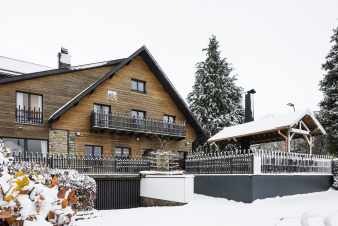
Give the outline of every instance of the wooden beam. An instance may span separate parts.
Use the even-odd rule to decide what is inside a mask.
[[[291,128],[290,132],[299,134],[308,135],[310,134],[310,132],[305,130],[293,128]]]
[[[290,135],[290,131],[288,128],[288,132],[286,133],[288,133],[287,138],[287,152],[290,152],[291,150],[291,139],[292,139]]]

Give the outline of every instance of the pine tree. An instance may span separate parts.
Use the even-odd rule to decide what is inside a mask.
[[[323,93],[324,97],[320,104],[321,109],[320,114],[320,119],[323,125],[327,132],[326,141],[326,147],[329,152],[333,154],[338,154],[338,26],[334,31],[334,33],[331,37],[331,42],[333,45],[331,49],[326,57],[326,62],[322,65],[322,69],[325,70],[324,78],[320,83],[320,89]]]
[[[235,85],[236,77],[232,75],[232,68],[227,62],[225,58],[222,58],[219,50],[219,44],[214,35],[209,40],[208,48],[202,50],[206,55],[205,61],[199,62],[196,66],[197,70],[195,74],[195,82],[193,86],[193,91],[188,96],[188,102],[192,111],[203,127],[208,133],[211,136],[218,132],[223,128],[243,122],[243,108],[241,104],[242,96],[242,88]]]

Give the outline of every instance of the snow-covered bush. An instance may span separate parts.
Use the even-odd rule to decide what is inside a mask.
[[[75,207],[78,210],[90,210],[94,209],[96,194],[96,183],[94,179],[86,175],[79,174],[76,170],[53,170],[52,169],[51,174],[56,175],[59,179],[59,185],[63,187],[67,187],[72,189],[75,190],[78,198],[78,201]]]
[[[27,225],[30,221],[33,226],[34,222],[40,225],[61,225],[65,226],[72,223],[73,217],[78,210],[88,209],[93,208],[96,187],[94,180],[86,176],[81,175],[76,171],[51,170],[47,167],[34,163],[22,162],[18,163],[14,163],[9,149],[4,146],[0,139],[0,225],[5,222],[9,224],[21,222]]]

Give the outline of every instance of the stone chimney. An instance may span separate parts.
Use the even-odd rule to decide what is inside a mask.
[[[69,50],[63,47],[61,47],[61,51],[58,54],[58,67],[59,69],[64,68],[70,68],[71,66],[71,56],[68,51]]]

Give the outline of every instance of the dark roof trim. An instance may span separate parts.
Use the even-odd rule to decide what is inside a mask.
[[[160,67],[156,61],[145,46],[143,46],[140,48],[130,56],[128,58],[124,59],[120,63],[104,76],[92,84],[72,99],[50,116],[49,121],[50,123],[58,119],[62,114],[66,112],[78,103],[79,103],[82,98],[91,93],[100,85],[105,81],[113,76],[122,68],[126,65],[130,63],[136,56],[141,56],[142,58],[152,71],[159,80],[165,89],[173,99],[178,107],[183,113],[187,119],[187,122],[191,124],[198,134],[198,139],[204,140],[207,136],[203,129],[192,113],[189,109],[185,102],[180,96],[174,87]]]
[[[80,71],[97,68],[105,66],[110,66],[115,65],[122,62],[122,61],[126,59],[118,59],[114,60],[108,61],[105,63],[101,63],[103,64],[97,63],[85,65],[76,66],[69,68],[54,69],[45,71],[31,73],[13,76],[8,78],[5,78],[0,80],[0,84],[4,84],[14,82],[32,79],[47,76],[56,75]]]

